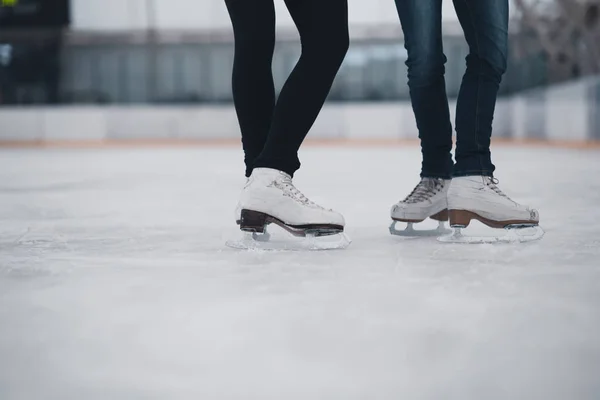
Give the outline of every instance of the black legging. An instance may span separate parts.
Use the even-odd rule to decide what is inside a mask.
[[[242,134],[242,140],[245,156],[246,176],[250,176],[254,167],[274,168],[292,175],[301,166],[297,153],[304,139],[314,123],[324,103],[349,46],[347,0],[284,0],[300,34],[302,51],[299,61],[283,87],[276,105],[275,92],[271,67],[275,43],[275,12],[273,0],[225,0],[233,26],[235,41],[235,55],[233,69],[233,98]]]

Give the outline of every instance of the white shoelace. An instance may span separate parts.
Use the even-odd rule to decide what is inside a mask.
[[[417,203],[423,201],[428,200],[443,189],[443,179],[437,178],[422,178],[418,185],[414,188],[412,192],[401,202],[406,203]]]
[[[293,196],[296,200],[302,204],[310,206],[321,209],[325,209],[323,207],[317,204],[309,199],[298,189],[294,185],[291,178],[287,175],[283,175],[281,182],[283,186],[283,189],[289,191]]]
[[[515,202],[503,192],[501,190],[497,185],[499,183],[498,179],[491,177],[487,177],[485,180],[486,185],[495,192],[499,195],[513,202]]]

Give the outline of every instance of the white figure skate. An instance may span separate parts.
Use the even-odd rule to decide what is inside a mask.
[[[448,203],[450,226],[455,229],[452,234],[438,238],[439,241],[449,243],[514,243],[527,242],[541,239],[545,233],[539,225],[539,215],[538,211],[517,203],[504,194],[497,186],[498,181],[493,178],[482,176],[454,177],[448,192]],[[462,230],[468,227],[472,220],[477,220],[489,227],[494,228],[504,229],[503,235],[485,236],[464,236]]]
[[[256,168],[248,180],[236,209],[236,221],[245,237],[238,241],[230,241],[225,244],[231,248],[244,249],[269,250],[325,250],[346,248],[350,244],[350,240],[344,233],[345,222],[342,215],[332,210],[328,210],[311,201],[305,196],[293,185],[291,177],[287,174],[278,170],[265,168]],[[289,233],[283,240],[277,240],[266,231],[269,224],[274,224],[282,228]]]
[[[444,226],[448,218],[446,194],[451,181],[438,178],[422,178],[420,182],[410,194],[403,200],[394,205],[391,210],[391,217],[393,221],[389,228],[390,233],[393,235],[409,237],[422,236],[438,236],[452,232]],[[427,230],[418,230],[414,229],[414,224],[422,222],[428,218],[439,222],[437,229]],[[395,225],[399,222],[407,223],[407,227],[403,230],[398,230]]]

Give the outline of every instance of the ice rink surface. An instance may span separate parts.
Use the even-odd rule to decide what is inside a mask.
[[[419,399],[468,400],[596,400],[600,398],[600,151],[498,147],[494,155],[500,187],[515,200],[539,208],[546,235],[540,242],[517,245],[462,245],[437,243],[434,238],[405,239],[388,235],[390,205],[406,196],[418,181],[421,154],[416,146],[384,148],[308,148],[301,152],[303,167],[294,181],[309,198],[344,212],[353,243],[347,250],[326,252],[243,252],[224,247],[225,241],[238,236],[233,213],[244,179],[239,148],[101,149],[0,150],[0,400],[266,399],[289,400]]]

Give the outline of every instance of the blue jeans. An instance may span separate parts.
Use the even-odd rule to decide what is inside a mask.
[[[490,144],[493,120],[498,90],[507,65],[508,19],[508,0],[452,0],[469,47],[469,54],[466,59],[467,66],[458,95],[456,115],[456,131],[457,135],[456,164],[454,165],[451,157],[452,141],[452,128],[444,78],[446,58],[443,51],[442,38],[442,0],[395,0],[405,38],[405,47],[407,51],[408,81],[413,110],[416,118],[423,158],[421,177],[447,178],[474,175],[492,176],[495,168],[491,161]]]

